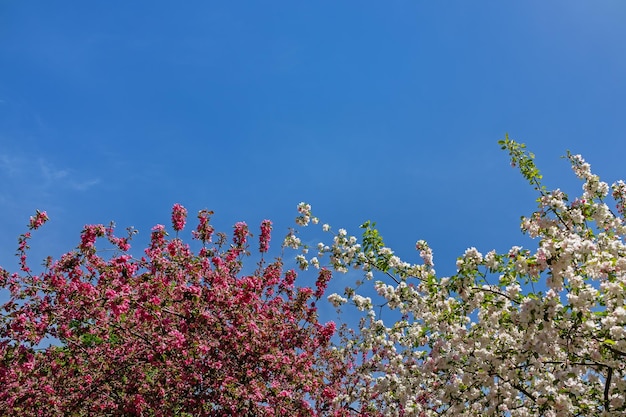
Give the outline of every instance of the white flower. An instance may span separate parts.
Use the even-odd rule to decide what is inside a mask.
[[[364,297],[360,295],[357,294],[352,297],[353,302],[354,302],[358,309],[362,311],[371,309],[372,307],[372,302],[370,297]]]
[[[485,257],[485,263],[487,267],[493,270],[494,270],[498,267],[499,263],[497,259],[497,255],[495,250],[491,250],[493,251],[488,252],[486,256]]]
[[[333,293],[326,298],[332,303],[334,307],[338,307],[344,304],[348,301],[346,298],[342,297],[336,293]]]
[[[298,249],[300,246],[301,240],[293,234],[290,234],[285,237],[284,244],[284,246],[294,249]]]
[[[296,261],[298,265],[301,270],[305,270],[308,269],[308,262],[304,256],[302,255],[297,255],[296,257]]]

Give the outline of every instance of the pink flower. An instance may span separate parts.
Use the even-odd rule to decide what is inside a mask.
[[[214,231],[213,227],[209,224],[210,218],[214,211],[205,210],[201,210],[198,214],[199,223],[195,231],[191,232],[194,238],[200,240],[204,243],[211,242],[212,235]]]
[[[269,248],[270,237],[271,239],[272,222],[266,219],[261,222],[261,234],[259,238],[259,249],[261,253],[266,253]]]
[[[33,230],[38,228],[42,225],[47,221],[49,220],[46,211],[40,212],[38,209],[35,216],[31,216],[30,218],[29,229]]]
[[[316,288],[315,297],[320,298],[322,297],[327,287],[329,281],[332,275],[331,271],[327,269],[321,269],[316,282]]]
[[[173,346],[178,349],[182,348],[184,345],[186,339],[184,335],[179,331],[175,329],[169,332],[170,337],[172,337]]]
[[[151,245],[150,249],[154,250],[154,249],[165,246],[165,236],[168,234],[165,232],[165,228],[162,224],[157,224],[152,228],[151,235]]]
[[[336,325],[333,321],[329,321],[325,326],[324,325],[320,331],[321,338],[323,344],[328,343],[328,342],[335,332],[336,330]]]
[[[235,246],[241,248],[246,244],[249,233],[247,224],[244,222],[239,222],[235,224],[234,229],[233,242]]]
[[[105,227],[102,225],[86,225],[83,230],[81,237],[81,241],[80,248],[83,250],[89,250],[93,249],[96,239],[105,235]]]
[[[172,222],[174,230],[178,232],[182,230],[185,226],[187,214],[187,210],[181,204],[175,203],[172,209]]]

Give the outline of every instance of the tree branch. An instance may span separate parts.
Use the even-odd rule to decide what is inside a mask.
[[[611,381],[613,373],[613,368],[609,367],[608,370],[605,384],[604,393],[604,407],[606,412],[608,412],[610,403],[609,400],[609,394]]]

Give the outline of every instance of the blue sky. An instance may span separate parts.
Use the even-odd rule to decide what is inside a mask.
[[[215,223],[224,230],[242,219],[255,228],[264,217],[275,221],[274,246],[293,223],[297,202],[308,201],[323,221],[356,233],[363,220],[374,219],[390,247],[408,260],[417,260],[414,241],[425,238],[434,250],[436,269],[443,274],[453,274],[455,258],[471,245],[484,252],[525,242],[519,231],[519,216],[533,212],[535,195],[496,144],[507,133],[536,153],[548,187],[576,193],[580,186],[561,156],[568,150],[582,154],[608,183],[626,177],[626,3],[622,1],[389,1],[155,2],[4,1],[0,5],[0,231],[0,262],[11,267],[16,240],[35,209],[46,210],[52,221],[32,241],[34,256],[57,255],[76,246],[83,224],[116,222],[120,230],[132,225],[142,232],[138,241],[144,243],[153,224],[169,222],[171,206],[178,201],[194,213],[206,207],[215,211]]]

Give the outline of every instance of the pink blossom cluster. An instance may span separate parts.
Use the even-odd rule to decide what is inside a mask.
[[[45,211],[41,212],[37,209],[35,216],[31,216],[30,219],[29,225],[29,229],[34,230],[32,229],[37,229],[49,220],[49,219],[46,212]]]
[[[265,253],[269,250],[270,235],[272,228],[272,222],[266,219],[261,222],[261,233],[259,239],[259,248],[260,252]]]
[[[213,211],[205,210],[201,210],[198,214],[198,225],[195,231],[192,232],[193,238],[201,241],[206,244],[207,243],[211,243],[213,232],[214,234],[214,229],[210,222],[210,217],[214,214]]]
[[[186,223],[187,211],[183,206],[177,203],[173,206],[172,213],[172,224],[174,231],[178,232],[184,229]]]

